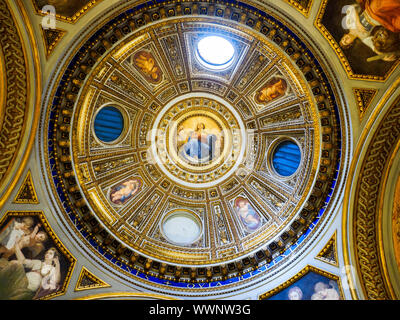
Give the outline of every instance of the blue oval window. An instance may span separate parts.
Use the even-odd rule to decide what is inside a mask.
[[[119,138],[122,133],[124,126],[124,121],[122,113],[116,108],[111,106],[108,106],[101,109],[96,116],[94,124],[94,129],[95,133],[99,140],[108,143],[114,141]]]
[[[285,177],[293,175],[297,170],[300,164],[301,158],[301,151],[298,145],[291,141],[283,141],[275,148],[272,159],[272,163],[273,167],[278,174]]]

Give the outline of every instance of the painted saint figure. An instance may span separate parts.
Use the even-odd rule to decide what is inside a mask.
[[[161,81],[161,77],[162,75],[161,70],[158,65],[154,57],[150,52],[142,50],[135,54],[130,60],[131,65],[135,66],[150,82],[157,83]]]
[[[28,300],[42,297],[45,295],[50,294],[58,290],[61,278],[59,255],[57,249],[51,248],[47,250],[43,260],[36,260],[26,259],[17,243],[14,248],[16,254],[17,260],[7,261],[3,261],[0,265],[0,282],[2,289],[0,299],[9,300]]]
[[[0,237],[0,256],[5,259],[8,260],[11,256],[15,254],[15,245],[18,244],[21,249],[26,248],[30,251],[33,257],[37,256],[44,248],[44,243],[48,238],[47,234],[43,231],[38,231],[42,224],[37,224],[32,231],[32,227],[34,223],[33,217],[24,217],[20,222],[14,218],[6,228],[1,232]]]
[[[216,143],[217,138],[216,135],[208,133],[204,123],[200,122],[197,125],[195,130],[190,132],[186,134],[182,126],[179,127],[177,135],[177,147],[181,149],[181,154],[183,153],[184,158],[188,157],[195,160],[200,161],[210,161],[215,157]],[[188,141],[185,143],[183,142]]]
[[[397,60],[400,56],[400,0],[357,0],[357,4],[344,7],[346,15],[343,26],[348,32],[343,35],[339,43],[343,49],[348,49],[353,45],[355,40],[358,39],[373,51],[376,55],[367,59],[368,62],[376,60],[391,61]]]
[[[140,179],[136,178],[132,179],[129,179],[123,182],[112,188],[110,195],[110,198],[113,203],[120,205],[125,203],[126,202],[134,195],[139,191],[142,185],[142,183]]]
[[[258,91],[255,98],[257,103],[266,103],[272,101],[281,97],[284,96],[287,91],[288,87],[288,85],[285,79],[278,77],[273,77]]]
[[[340,300],[340,298],[339,294],[335,288],[335,282],[331,280],[329,283],[329,285],[323,282],[317,282],[314,287],[314,292],[312,296],[311,295],[311,300]]]
[[[261,225],[262,224],[261,219],[257,212],[252,207],[247,199],[240,197],[235,200],[235,209],[241,221],[245,227],[249,232],[252,232],[258,229]]]

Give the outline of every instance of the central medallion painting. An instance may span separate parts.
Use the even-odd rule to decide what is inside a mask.
[[[174,100],[161,110],[155,122],[151,143],[153,150],[154,163],[160,166],[163,171],[173,179],[180,179],[184,185],[196,188],[204,188],[204,183],[214,183],[216,179],[221,179],[240,162],[239,156],[243,156],[243,143],[245,139],[245,128],[238,115],[231,106],[227,107],[227,103],[218,102],[218,97],[204,94],[204,97],[181,99],[176,104]]]
[[[194,164],[200,164],[209,163],[221,154],[224,138],[222,135],[222,130],[214,120],[200,115],[195,115],[178,124],[178,128],[176,134],[176,151],[182,159]]]

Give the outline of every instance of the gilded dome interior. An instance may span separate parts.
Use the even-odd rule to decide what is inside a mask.
[[[63,95],[53,100],[53,110],[48,117],[53,129],[48,138],[47,161],[54,162],[53,186],[62,184],[57,201],[67,198],[68,208],[94,241],[128,269],[152,275],[158,283],[166,280],[178,286],[191,280],[196,288],[205,282],[210,286],[223,283],[230,287],[235,279],[255,271],[260,275],[279,266],[307,242],[305,234],[312,233],[312,224],[322,218],[340,168],[340,118],[329,81],[321,75],[321,66],[312,58],[305,43],[289,34],[290,30],[271,17],[259,18],[258,24],[252,10],[240,6],[234,9],[223,3],[214,8],[189,2],[184,7],[174,4],[143,10],[131,10],[119,15],[100,29],[74,56],[57,88]],[[231,44],[234,52],[221,70],[203,62],[197,47],[209,36],[217,36]],[[101,141],[94,128],[99,112],[111,107],[120,111],[123,128],[119,137],[111,141]],[[298,158],[298,166],[287,176],[277,173],[273,163],[293,159],[289,148],[282,160],[274,159],[276,147],[293,144]],[[179,239],[186,229],[197,236]],[[110,116],[104,119],[104,128],[113,127]],[[175,17],[182,8],[186,15],[179,18]],[[246,24],[234,18],[245,17]]]
[[[60,266],[60,283],[51,291],[35,290],[33,299],[170,299],[319,299],[324,289],[331,299],[393,298],[399,295],[398,279],[397,188],[398,78],[398,62],[396,53],[375,52],[367,67],[353,59],[365,39],[358,39],[351,49],[342,47],[341,29],[334,30],[333,18],[351,13],[326,13],[334,7],[333,0],[317,2],[311,0],[251,1],[87,1],[29,0],[29,5],[17,0],[11,7],[8,0],[0,0],[0,13],[12,28],[0,40],[0,106],[6,106],[0,113],[0,143],[20,146],[4,148],[4,170],[0,171],[2,212],[0,223],[0,278],[10,262],[21,257],[45,260],[50,249],[56,248]],[[11,239],[12,230],[25,223],[31,233],[47,233],[46,239],[34,251]],[[21,46],[15,66],[10,61],[6,35]],[[340,6],[353,6],[363,19],[363,11],[351,0],[340,0]],[[14,101],[18,102],[19,118],[10,109]],[[16,98],[13,86],[17,81],[20,89]],[[25,77],[11,78],[18,71]]]

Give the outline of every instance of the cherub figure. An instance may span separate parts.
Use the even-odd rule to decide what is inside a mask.
[[[122,204],[127,201],[130,197],[137,193],[141,186],[141,181],[138,179],[131,179],[129,180],[124,182],[117,186],[110,196],[111,197],[111,201],[116,204]]]
[[[314,293],[311,297],[311,300],[341,300],[337,291],[334,287],[334,282],[331,280],[329,283],[329,285],[322,282],[317,282],[314,287]]]
[[[0,236],[0,253],[3,257],[7,256],[8,252],[12,251],[16,243],[19,242],[22,237],[30,234],[32,230],[31,229],[34,223],[33,217],[25,217],[21,220],[13,219],[11,225],[7,226],[3,231]]]
[[[13,243],[12,247],[1,250],[4,247],[0,247],[0,251],[3,255],[2,257],[8,260],[15,252],[15,245],[18,244],[21,249],[28,248],[31,252],[33,257],[37,256],[44,248],[44,243],[48,238],[47,234],[43,231],[38,231],[42,224],[37,224],[33,230],[26,233],[16,241]],[[33,224],[33,219],[25,221],[29,221],[29,225]]]
[[[150,78],[152,81],[157,82],[161,80],[161,73],[153,56],[150,52],[143,51],[139,51],[134,57],[134,64],[138,67],[140,71]]]

